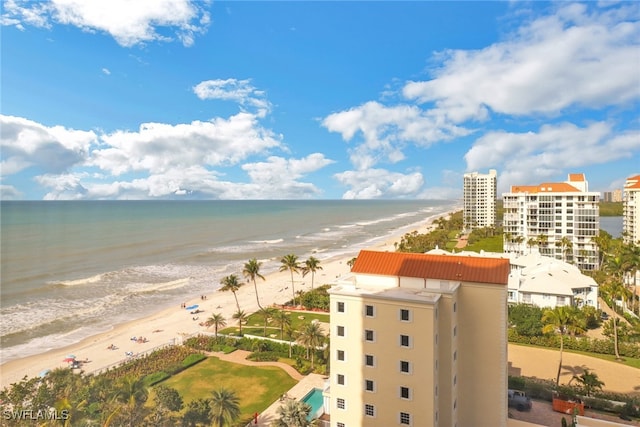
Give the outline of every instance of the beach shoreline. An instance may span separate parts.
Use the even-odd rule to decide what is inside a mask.
[[[223,314],[229,326],[234,324],[232,316],[237,309],[234,295],[230,292],[223,292],[218,290],[203,297],[177,301],[175,307],[166,308],[148,316],[115,325],[110,330],[87,337],[76,343],[34,355],[8,361],[0,365],[0,381],[2,389],[26,377],[30,378],[35,377],[46,370],[68,367],[67,356],[74,355],[79,361],[85,361],[82,368],[85,373],[92,373],[127,361],[127,353],[135,355],[147,352],[160,346],[180,344],[185,337],[210,330],[200,324],[215,313]],[[285,303],[293,298],[291,276],[288,271],[265,274],[266,280],[257,279],[258,293],[261,305],[266,306]],[[322,269],[315,273],[314,286],[332,283],[341,276],[349,273],[348,261],[357,255],[358,250],[354,249],[354,253],[321,260]],[[411,230],[403,229],[368,248],[381,251],[395,251],[394,243],[399,242],[402,236],[415,230],[419,233],[427,233],[433,229],[434,223],[438,218],[448,218],[451,214],[460,210],[457,208],[426,218],[424,222],[417,223]],[[259,310],[253,282],[246,282],[236,294],[241,309],[249,314]],[[294,275],[294,286],[296,290],[311,290],[311,276]],[[184,309],[183,305],[187,307],[197,305],[201,312],[192,314],[192,310]],[[241,283],[246,280],[238,273]],[[133,338],[145,338],[135,342]]]

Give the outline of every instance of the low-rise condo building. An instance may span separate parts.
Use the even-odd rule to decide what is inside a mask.
[[[389,252],[361,251],[349,275],[330,289],[331,341],[329,405],[331,427],[390,426],[441,427],[488,426],[507,426],[507,284],[509,272],[509,259]]]
[[[630,177],[626,180],[624,188],[623,215],[623,240],[627,243],[631,243],[640,244],[640,175]]]
[[[554,258],[543,256],[538,253],[533,253],[515,257],[511,261],[511,273],[509,277],[508,292],[508,303],[524,303],[552,309],[558,306],[571,306],[582,307],[586,305],[598,308],[598,283],[591,277],[583,274],[576,266]]]
[[[466,232],[477,228],[492,227],[496,225],[496,209],[497,187],[497,171],[492,169],[488,174],[483,174],[476,172],[464,174],[463,181],[463,226]]]
[[[560,183],[544,183],[537,185],[516,185],[511,187],[511,192],[503,194],[504,214],[503,224],[504,232],[504,252],[523,254],[533,251],[574,264],[583,270],[594,270],[598,268],[598,249],[593,239],[599,234],[599,192],[590,192],[584,174],[569,174],[568,180]]]

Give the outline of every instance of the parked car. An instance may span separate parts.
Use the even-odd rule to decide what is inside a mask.
[[[603,321],[607,321],[609,319],[609,315],[605,312],[603,311],[601,314],[601,318]]]
[[[532,403],[531,398],[527,396],[525,392],[519,390],[515,390],[509,389],[508,392],[508,406],[515,408],[519,411],[529,411],[532,407]]]

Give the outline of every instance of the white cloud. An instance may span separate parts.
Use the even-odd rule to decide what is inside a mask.
[[[376,169],[371,168],[365,170],[347,171],[333,175],[337,180],[344,185],[351,188],[342,195],[343,199],[365,199],[388,198],[411,198],[416,196],[421,188],[424,182],[422,174],[418,172],[407,174],[380,169]]]
[[[158,0],[148,1],[108,0],[52,0],[48,2],[41,2],[25,0],[11,0],[5,3],[2,18],[2,25],[14,25],[20,28],[25,24],[49,28],[52,22],[75,26],[89,32],[104,32],[110,34],[121,46],[128,47],[151,41],[168,41],[178,38],[184,46],[191,46],[194,42],[195,36],[204,33],[210,23],[210,17],[205,8],[209,2],[205,0],[201,8],[197,1],[185,0]],[[173,34],[163,34],[158,31],[165,28],[171,30]]]
[[[107,75],[111,75],[111,71],[110,70],[106,68],[102,68],[102,70],[103,74]]]
[[[237,102],[243,106],[248,105],[257,108],[260,117],[264,117],[271,109],[270,103],[266,100],[264,92],[257,89],[250,84],[250,80],[227,79],[206,80],[193,87],[194,94],[203,100],[212,99],[229,100]]]
[[[402,149],[408,142],[425,148],[438,141],[449,140],[455,137],[466,135],[469,131],[443,123],[438,116],[421,110],[415,106],[403,105],[388,107],[377,102],[371,101],[357,107],[341,112],[331,114],[322,121],[322,125],[332,132],[337,132],[341,134],[344,140],[349,141],[354,138],[357,132],[361,131],[364,141],[351,151],[351,161],[358,170],[364,170],[372,167],[381,161],[395,163],[404,159]]]
[[[8,185],[0,184],[0,200],[18,200],[23,198],[24,194],[13,186]]]
[[[61,173],[84,161],[89,151],[91,145],[97,141],[97,137],[93,131],[70,130],[60,126],[48,127],[27,119],[11,116],[0,115],[0,126],[2,130],[0,138],[0,150],[2,154],[2,176],[11,175],[32,166],[47,172]]]
[[[104,147],[94,150],[89,163],[115,175],[119,175],[132,171],[146,171],[152,174],[166,173],[174,169],[184,169],[195,165],[212,166],[227,166],[237,164],[251,155],[262,154],[269,149],[282,148],[281,137],[258,125],[256,116],[248,113],[239,113],[227,119],[215,118],[208,122],[196,121],[189,124],[172,125],[160,123],[146,123],[141,125],[138,132],[118,131],[101,137]]]
[[[477,51],[448,50],[440,55],[445,64],[436,71],[434,80],[407,83],[403,92],[406,97],[422,103],[431,102],[452,122],[459,123],[469,120],[484,120],[488,118],[488,109],[497,113],[515,115],[555,114],[570,107],[600,108],[625,103],[640,98],[638,67],[640,56],[640,24],[637,20],[639,12],[637,5],[630,4],[622,8],[627,13],[621,13],[620,9],[589,14],[586,4],[561,5],[556,14],[540,18],[523,27],[511,39]]]
[[[628,158],[640,150],[640,132],[632,130],[616,134],[609,123],[596,122],[582,128],[570,123],[564,123],[556,125],[543,125],[538,132],[517,133],[501,131],[487,133],[477,140],[465,156],[468,170],[479,170],[487,168],[496,168],[500,170],[499,191],[508,191],[508,186],[517,184],[536,183],[541,179],[550,178],[559,174],[566,169],[577,171],[589,165],[611,162],[623,158]]]

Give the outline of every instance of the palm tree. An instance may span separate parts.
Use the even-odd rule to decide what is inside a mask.
[[[256,258],[252,258],[248,262],[244,264],[243,275],[253,281],[256,295],[256,298],[259,309],[262,309],[258,296],[257,284],[256,283],[256,278],[261,278],[262,280],[266,280],[264,276],[259,273],[262,263],[258,262]]]
[[[527,245],[529,249],[529,253],[531,253],[532,249],[532,247],[537,245],[537,240],[534,238],[532,237],[527,240]]]
[[[514,238],[515,245],[516,243],[518,246],[518,254],[522,254],[523,252],[521,249],[522,242],[523,244],[525,240],[524,236],[520,235],[519,235]]]
[[[617,307],[616,301],[619,299],[623,300],[623,306],[625,297],[628,291],[622,283],[621,279],[615,279],[600,287],[601,292],[610,298],[612,302],[614,313],[612,320],[614,340],[614,350],[617,361],[621,359],[619,354],[618,325],[618,317],[616,309]]]
[[[637,276],[640,269],[640,246],[636,245],[633,243],[623,244],[622,251],[622,256],[625,261],[624,264],[624,270],[629,278],[628,282],[630,286],[632,282],[634,289],[632,293],[632,297],[631,310],[635,313],[640,301],[638,300],[637,287]],[[640,313],[640,308],[638,308],[638,312]]]
[[[238,277],[233,274],[223,278],[220,282],[223,286],[220,290],[223,291],[231,291],[234,296],[238,311],[240,308],[236,292],[237,292],[242,285],[239,281]]]
[[[214,313],[208,320],[207,318],[206,325],[209,326],[214,326],[215,337],[217,341],[219,327],[220,328],[223,328],[227,325],[225,317],[220,313]]]
[[[555,242],[556,246],[561,248],[562,256],[563,256],[562,260],[566,262],[566,256],[569,251],[573,248],[573,244],[571,240],[567,237],[563,236],[560,240]]]
[[[304,262],[305,264],[302,269],[302,276],[305,277],[310,271],[312,275],[311,288],[312,290],[314,287],[314,278],[316,270],[321,270],[324,268],[320,264],[319,260],[312,256]]]
[[[598,390],[602,390],[604,383],[600,380],[595,372],[590,372],[588,368],[584,368],[584,370],[582,374],[578,376],[576,375],[573,376],[572,380],[576,380],[580,385],[587,397],[590,397],[593,391]]]
[[[259,313],[263,316],[264,320],[264,327],[263,336],[265,337],[267,336],[266,331],[267,325],[270,319],[272,319],[276,311],[276,310],[270,307],[265,307],[260,310]]]
[[[352,269],[356,262],[357,258],[358,257],[354,257],[347,261],[347,265],[348,265],[350,269]]]
[[[546,250],[542,250],[547,248],[548,241],[549,237],[545,234],[541,234],[537,236],[537,240],[540,254],[546,254]]]
[[[226,425],[230,425],[238,419],[240,415],[239,399],[234,392],[225,388],[221,388],[212,391],[212,398],[210,403],[212,420],[219,427],[223,427]]]
[[[284,338],[284,331],[287,326],[291,326],[291,316],[282,310],[279,310],[274,313],[273,319],[275,326],[279,327],[281,332],[280,337],[282,341]]]
[[[308,421],[307,419],[312,409],[310,405],[304,402],[297,400],[289,399],[277,409],[277,414],[279,417],[274,424],[275,427],[310,427],[316,424],[312,421]]]
[[[238,321],[239,329],[239,335],[242,336],[242,325],[247,319],[247,315],[244,310],[239,310],[235,313],[234,313],[232,317]]]
[[[303,325],[300,331],[300,335],[298,337],[298,342],[306,347],[306,358],[309,359],[309,354],[311,354],[311,369],[315,368],[314,367],[314,354],[317,347],[323,344],[325,336],[321,329],[319,322],[311,322]]]
[[[121,379],[117,393],[116,391],[117,400],[123,404],[125,409],[128,411],[128,423],[129,427],[134,427],[143,415],[141,409],[148,398],[148,391],[141,378],[126,376]]]
[[[543,313],[542,322],[545,324],[542,330],[545,333],[560,333],[560,358],[556,380],[556,385],[559,385],[559,381],[562,365],[562,361],[564,338],[565,334],[573,334],[585,332],[584,330],[580,316],[580,311],[574,307],[563,306],[559,306],[552,309],[548,309]]]
[[[282,264],[279,271],[284,271],[289,270],[291,274],[291,279],[293,299],[293,305],[296,306],[296,297],[294,283],[293,275],[294,271],[297,275],[299,272],[300,266],[298,262],[298,257],[293,254],[288,254],[283,257],[280,262]]]

